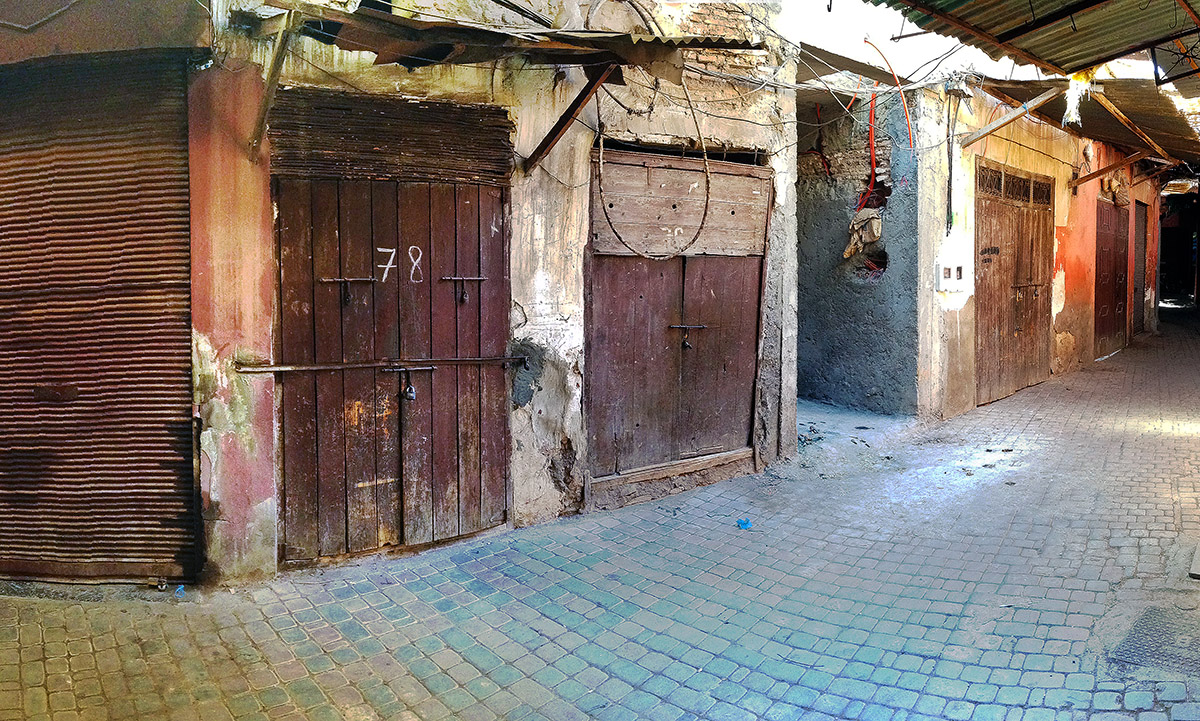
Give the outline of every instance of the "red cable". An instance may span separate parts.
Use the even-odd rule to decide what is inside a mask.
[[[876,171],[875,134],[875,120],[876,94],[872,93],[870,100],[869,121],[868,120],[869,134],[868,140],[870,155],[870,164],[871,170],[868,187],[861,197],[856,209],[856,213],[864,208],[874,188]]]
[[[898,91],[900,95],[905,115],[910,143],[910,150],[915,147],[911,121],[907,104],[899,79],[886,57],[878,47],[868,39],[864,41],[875,49],[885,61],[889,71],[891,71]]]

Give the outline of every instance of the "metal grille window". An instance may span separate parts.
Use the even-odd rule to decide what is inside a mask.
[[[1006,174],[1004,186],[1004,197],[1008,199],[1024,202],[1028,202],[1030,198],[1030,191],[1031,181],[1027,178]]]
[[[1001,196],[1003,187],[1003,172],[984,166],[980,166],[977,172],[977,185],[979,192],[990,195]]]
[[[1053,202],[1053,186],[1051,182],[1038,181],[1034,181],[1032,188],[1032,202],[1036,205],[1051,205]]]

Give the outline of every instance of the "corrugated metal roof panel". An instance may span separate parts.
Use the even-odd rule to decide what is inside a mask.
[[[1088,68],[1142,49],[1172,34],[1196,29],[1188,15],[1174,1],[1145,4],[1145,0],[1109,0],[1003,44],[998,36],[1052,15],[1064,7],[1063,0],[1030,0],[1026,3],[1007,0],[865,0],[877,5],[885,5],[904,12],[907,17],[922,28],[956,38],[967,44],[983,49],[993,56],[1008,55],[1027,61],[1014,53],[1021,53],[1070,72]],[[943,13],[976,32],[971,32],[928,13]]]
[[[1168,96],[1164,95],[1151,80],[1104,80],[1101,87],[1106,97],[1139,128],[1176,158],[1188,161],[1200,160],[1200,137]],[[1097,102],[1085,98],[1080,105],[1081,126],[1076,128],[1082,135],[1102,141],[1129,147],[1143,148],[1147,145],[1123,125]],[[1042,81],[989,81],[985,84],[999,89],[1019,102],[1026,102],[1053,87],[1061,87],[1064,81],[1060,80]],[[1066,108],[1065,97],[1060,97],[1040,107],[1040,112],[1052,118],[1061,118]]]

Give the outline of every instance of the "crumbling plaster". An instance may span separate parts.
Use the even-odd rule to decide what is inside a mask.
[[[511,350],[537,358],[530,371],[517,372],[511,416],[511,524],[526,526],[583,508],[586,441],[583,412],[584,256],[588,240],[590,155],[598,120],[594,103],[535,171],[514,173],[510,192]],[[762,373],[758,396],[760,423],[755,433],[766,461],[795,450],[795,334],[796,298],[794,154],[788,151],[795,137],[791,92],[748,92],[746,87],[724,81],[688,79],[692,96],[726,118],[703,117],[700,124],[709,147],[757,150],[767,155],[776,173],[775,208],[771,218]],[[281,87],[298,86],[500,105],[508,109],[516,127],[515,146],[519,154],[530,153],[584,83],[583,70],[572,67],[531,67],[518,57],[486,66],[435,66],[410,72],[395,65],[375,66],[373,53],[349,52],[302,37],[296,38],[282,68]],[[625,141],[676,146],[696,143],[692,115],[684,111],[680,87],[663,82],[657,108],[648,116],[628,115],[611,101],[604,105],[605,128],[612,135]],[[250,74],[260,81],[271,51],[271,40],[254,41],[219,28],[215,48],[216,68],[233,67],[245,62],[258,68]],[[422,9],[452,17],[517,24],[519,18],[490,1],[420,2]],[[251,575],[246,569],[274,570],[263,555],[268,539],[263,538],[258,549],[209,543],[219,557],[211,559],[231,577]],[[273,405],[259,405],[249,422],[260,441],[257,469],[265,479],[275,479]],[[215,362],[237,379],[226,360],[245,347],[269,356],[273,341],[273,317],[246,331],[246,337],[219,351]],[[622,3],[607,2],[593,14],[593,27],[633,30],[636,19]],[[258,480],[241,491],[242,507],[271,514],[278,505],[275,488]],[[567,23],[588,16],[588,5],[569,1],[529,3],[536,10]],[[682,3],[656,14],[668,33],[689,21],[694,3]],[[243,285],[274,284],[275,268],[256,265],[241,270]],[[274,257],[274,239],[269,232],[241,238],[251,252]],[[258,533],[258,517],[240,517],[241,526],[215,535],[240,541]],[[231,485],[224,466],[213,465],[206,472],[214,489]],[[221,427],[207,445],[215,449],[237,437],[236,429]],[[266,376],[255,387],[258,396],[272,397],[274,383]],[[638,87],[613,91],[630,103],[640,103]],[[784,67],[779,77],[789,77],[795,71]],[[629,77],[647,82],[636,69]]]

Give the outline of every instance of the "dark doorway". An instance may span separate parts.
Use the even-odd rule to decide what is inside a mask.
[[[1146,297],[1146,260],[1148,221],[1148,205],[1136,200],[1135,205],[1134,248],[1133,305],[1132,311],[1133,333],[1142,333],[1145,329],[1145,319],[1147,311]]]

